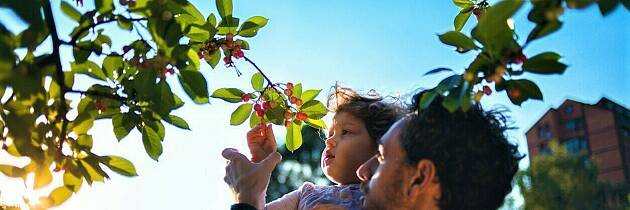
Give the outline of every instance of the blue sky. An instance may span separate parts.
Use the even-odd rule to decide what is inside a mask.
[[[361,90],[377,89],[380,93],[405,96],[420,88],[433,86],[447,75],[422,76],[425,72],[438,67],[448,67],[462,71],[472,61],[474,53],[460,55],[451,48],[440,43],[436,35],[452,30],[452,21],[458,10],[450,1],[335,1],[331,0],[313,1],[251,1],[235,0],[235,15],[243,19],[258,14],[270,19],[268,25],[249,41],[253,49],[244,53],[254,61],[276,82],[302,82],[306,89],[327,89],[336,82]],[[127,158],[135,164],[140,177],[128,178],[113,174],[105,184],[97,183],[90,187],[85,186],[59,209],[223,209],[232,202],[231,195],[223,180],[225,162],[219,152],[226,147],[246,148],[244,136],[247,126],[229,126],[229,115],[237,106],[218,100],[211,100],[211,104],[201,106],[193,104],[185,95],[175,78],[169,78],[174,91],[188,102],[185,107],[174,112],[188,121],[193,131],[185,131],[167,126],[164,152],[159,162],[152,161],[146,154],[142,146],[140,133],[134,131],[120,143],[115,140],[110,121],[98,121],[91,132],[94,137],[94,152],[103,155],[119,155]],[[562,61],[570,66],[564,75],[542,76],[527,74],[523,76],[538,83],[545,97],[544,101],[527,101],[520,107],[507,104],[517,129],[509,134],[520,146],[520,152],[527,153],[524,133],[548,108],[557,106],[566,98],[592,103],[605,96],[628,107],[630,103],[630,68],[627,59],[630,55],[629,13],[620,6],[608,17],[601,17],[596,6],[583,10],[567,10],[562,18],[566,22],[560,31],[531,44],[524,52],[528,56],[551,50],[563,55]],[[233,70],[220,67],[212,71],[207,64],[202,64],[202,71],[208,80],[210,91],[223,87],[249,88],[249,78],[255,71],[246,62],[236,62],[244,75],[238,78]],[[1,201],[14,202],[27,192],[19,181],[0,176]],[[534,25],[526,21],[526,7],[515,15],[517,33],[524,38]],[[106,33],[114,39],[114,49],[120,49],[123,43],[133,40],[134,34],[114,29]],[[6,10],[0,10],[0,22],[14,30],[20,30],[24,27]],[[495,94],[481,100],[486,108],[510,102],[504,94]],[[192,1],[205,16],[215,11],[214,1]],[[54,15],[59,25],[75,25],[57,10]],[[88,87],[94,82],[77,76],[76,87]],[[0,152],[0,163],[18,163],[24,161],[10,159],[5,153]],[[66,62],[73,60],[69,50],[65,47],[61,58]],[[61,37],[67,40],[71,27],[61,29]],[[464,31],[468,32],[475,21],[472,17]],[[85,8],[92,8],[91,2],[86,2]],[[530,163],[526,160],[520,164],[525,167]],[[43,47],[40,51],[49,51],[51,47]],[[278,142],[283,142],[283,135],[279,134]],[[278,133],[284,133],[282,128],[277,128]]]

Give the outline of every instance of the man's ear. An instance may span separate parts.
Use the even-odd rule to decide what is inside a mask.
[[[408,193],[410,197],[418,198],[421,196],[429,196],[433,198],[439,198],[440,194],[440,189],[439,180],[437,176],[437,170],[434,163],[430,160],[426,159],[421,159],[415,166],[411,166],[412,168],[411,175],[409,180]]]

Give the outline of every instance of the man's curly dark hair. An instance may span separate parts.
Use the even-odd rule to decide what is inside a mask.
[[[479,210],[500,208],[505,197],[512,189],[512,180],[518,169],[518,163],[524,156],[519,154],[517,146],[508,142],[505,131],[510,129],[507,124],[507,118],[499,111],[484,111],[480,105],[472,105],[470,109],[465,112],[459,109],[452,114],[442,106],[442,96],[437,96],[427,108],[416,111],[422,95],[425,91],[414,95],[410,110],[411,114],[407,116],[400,134],[403,147],[406,153],[407,163],[414,165],[424,158],[430,160],[435,164],[441,188],[441,196],[437,203],[441,210],[459,210],[472,209]]]

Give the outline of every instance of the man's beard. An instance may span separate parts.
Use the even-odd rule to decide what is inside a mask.
[[[381,189],[382,195],[372,195],[372,197],[368,197],[368,194],[374,190],[369,188],[369,182],[361,182],[361,189],[364,194],[362,198],[362,209],[365,210],[401,209],[402,206],[405,206],[403,201],[404,199],[404,194],[402,188],[403,183],[401,175],[402,175],[402,171],[398,171],[395,173],[395,177],[392,177],[393,181],[385,185],[381,185],[381,187],[388,187],[385,189]],[[381,196],[379,197],[373,197],[375,196]]]

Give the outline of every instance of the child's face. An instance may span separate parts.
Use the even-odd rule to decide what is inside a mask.
[[[321,165],[325,175],[332,181],[338,184],[342,184],[359,183],[360,181],[356,174],[357,168],[375,154],[377,149],[375,142],[371,138],[368,133],[364,122],[352,115],[346,112],[335,113],[332,125],[329,130],[328,137],[326,141],[326,147],[322,154]]]

